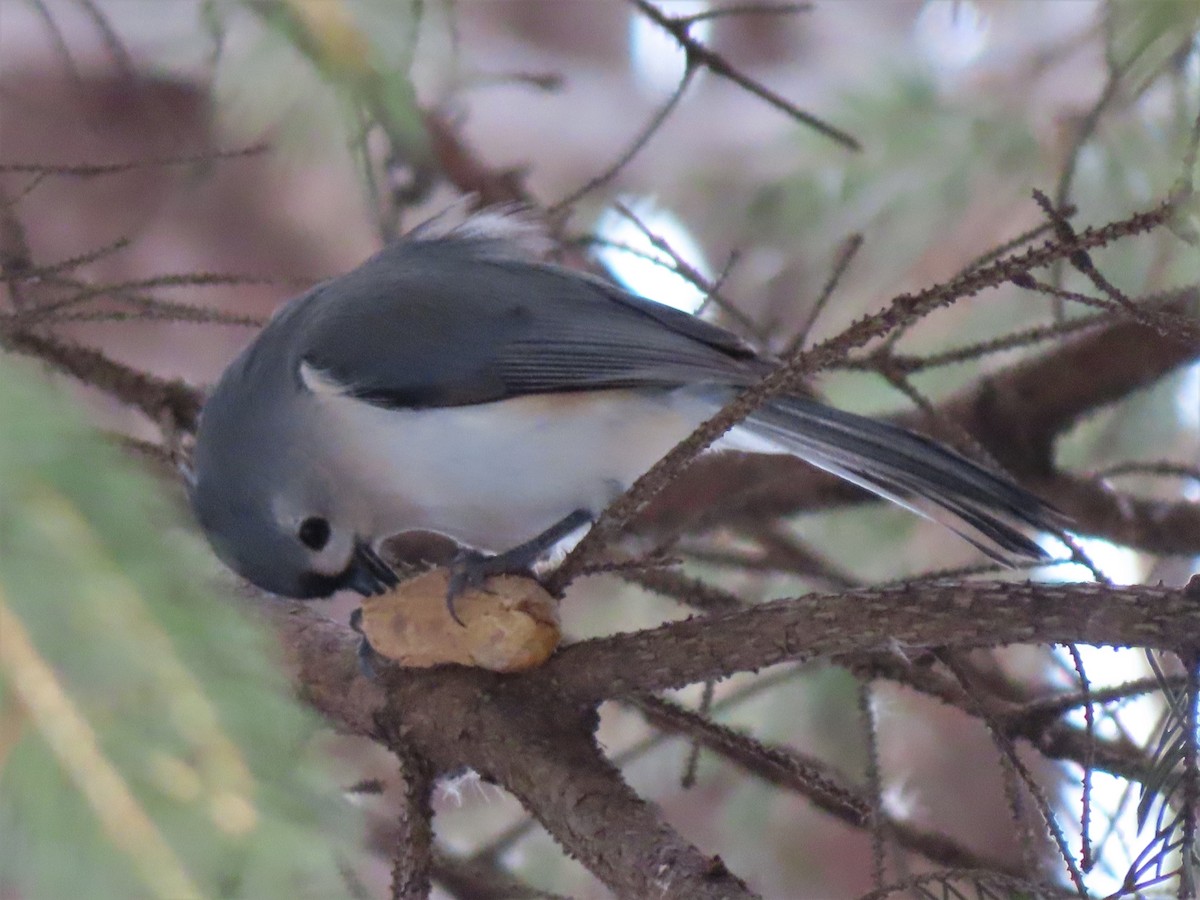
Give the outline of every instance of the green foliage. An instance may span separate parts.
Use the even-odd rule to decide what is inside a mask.
[[[261,629],[205,587],[208,568],[194,539],[177,526],[177,513],[148,479],[135,471],[28,369],[0,356],[0,701],[0,886],[28,897],[336,897],[346,893],[337,868],[357,834],[349,809],[313,757],[314,720],[291,696]]]
[[[420,170],[431,165],[431,148],[410,72],[414,61],[423,3],[392,0],[206,0],[201,9],[203,24],[213,40],[216,60],[215,85],[221,108],[256,139],[266,130],[281,138],[284,149],[302,148],[315,159],[335,156],[340,145],[348,147],[372,198],[379,190],[367,145],[373,134],[381,134],[389,149],[388,162]]]
[[[1128,73],[1135,88],[1140,90],[1182,52],[1190,48],[1200,20],[1200,4],[1193,0],[1114,0],[1109,6],[1109,55],[1113,62]]]
[[[849,156],[802,129],[789,139],[795,146],[797,169],[783,179],[762,185],[744,216],[757,227],[756,238],[769,240],[783,234],[805,249],[834,245],[852,231],[865,231],[870,238],[871,259],[906,260],[925,250],[931,235],[944,231],[946,221],[961,213],[973,199],[982,175],[1011,184],[1014,194],[1027,196],[1028,190],[1021,182],[1037,158],[1037,145],[1022,112],[976,96],[956,96],[940,91],[928,73],[891,70],[873,80],[868,88],[845,94],[839,109],[839,122],[853,132],[872,135],[864,152]]]

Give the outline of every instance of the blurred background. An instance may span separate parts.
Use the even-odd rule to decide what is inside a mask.
[[[357,265],[389,236],[453,205],[461,192],[443,182],[420,183],[423,126],[433,118],[490,173],[508,172],[541,207],[554,207],[618,161],[681,84],[686,58],[673,39],[629,4],[615,0],[307,0],[266,4],[225,0],[0,0],[0,163],[78,166],[147,162],[103,177],[51,177],[0,171],[0,192],[18,209],[32,258],[44,264],[113,249],[76,268],[76,276],[255,321],[309,284]],[[862,245],[808,339],[827,336],[896,295],[951,277],[977,256],[1042,222],[1032,188],[1077,207],[1076,222],[1100,223],[1154,203],[1173,185],[1200,98],[1200,58],[1191,41],[1195,3],[816,2],[810,10],[698,18],[689,31],[741,72],[861,142],[855,152],[703,69],[642,149],[606,183],[574,200],[559,232],[567,240],[634,247],[601,249],[598,259],[637,292],[695,311],[705,292],[642,256],[657,252],[616,203],[632,212],[737,307],[704,312],[769,349],[782,352],[807,321],[848,239],[861,234]],[[771,898],[851,898],[871,890],[871,837],[702,753],[694,787],[682,788],[687,742],[656,738],[637,713],[605,708],[601,737],[636,789],[660,803],[670,821]],[[884,804],[892,815],[950,833],[965,845],[1017,861],[1023,853],[990,737],[975,722],[896,687],[873,693]],[[832,762],[859,781],[868,762],[857,680],[837,667],[810,665],[767,690],[754,689],[771,672],[719,685],[720,720]],[[56,316],[56,328],[140,368],[206,385],[253,333],[246,325],[120,315],[102,298]],[[1192,367],[1083,424],[1060,449],[1060,463],[1084,471],[1135,458],[1200,461],[1200,369]],[[972,548],[900,511],[870,506],[803,518],[797,531],[838,566],[869,582],[973,562]],[[922,321],[902,339],[905,352],[929,353],[1050,321],[1049,300],[1011,287],[982,295]],[[446,849],[468,854],[523,820],[517,803],[468,775],[438,789],[436,831]],[[612,580],[590,579],[571,593],[565,611],[569,633],[583,636],[647,626],[682,614],[675,605]],[[1098,256],[1112,281],[1137,296],[1198,281],[1197,252],[1165,233],[1118,245]],[[577,898],[608,896],[535,826],[504,843],[501,859],[533,884]],[[1114,890],[1140,842],[1115,778],[1093,814],[1112,818],[1110,853],[1092,875],[1096,892]],[[1183,583],[1198,560],[1152,558],[1098,541],[1088,548],[1114,581]],[[912,405],[877,375],[839,371],[819,380],[824,396],[847,409],[886,413]],[[693,569],[754,601],[813,589],[798,576],[693,562]],[[918,374],[913,382],[934,401],[1029,351],[1017,350]],[[352,74],[365,66],[378,75],[395,130],[386,141],[363,127]],[[370,897],[386,891],[388,795],[356,800],[370,814],[377,853],[359,866]],[[377,748],[330,736],[324,743],[355,778],[388,778],[393,765]],[[105,427],[153,440],[155,425],[83,388],[75,388]],[[1070,832],[1081,772],[1035,759]],[[1050,655],[1029,649],[1002,661],[1039,684],[1069,683]],[[1146,674],[1138,655],[1097,661],[1094,684]],[[1200,500],[1200,484],[1146,480],[1139,489]],[[674,17],[711,12],[707,0],[660,3]],[[1148,740],[1157,712],[1130,704],[1139,740]],[[713,534],[709,548],[745,549],[737,534]],[[1121,89],[1107,92],[1115,58],[1122,71]],[[408,140],[411,159],[387,158]],[[220,153],[254,147],[262,152],[219,158]],[[379,198],[410,197],[398,210]]]

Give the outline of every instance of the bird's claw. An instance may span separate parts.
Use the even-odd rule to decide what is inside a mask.
[[[350,628],[360,635],[360,640],[356,651],[360,673],[369,680],[375,680],[379,674],[376,665],[379,655],[374,649],[362,628],[363,610],[359,607],[352,611],[349,620]]]
[[[500,575],[521,575],[532,577],[534,564],[548,550],[573,531],[591,520],[592,514],[583,508],[572,512],[537,536],[500,554],[488,555],[466,548],[459,551],[450,565],[450,573],[445,602],[450,615],[460,626],[465,625],[456,613],[454,605],[456,599],[469,589],[481,589],[489,577]]]
[[[508,558],[506,554],[486,555],[474,550],[464,549],[456,555],[449,568],[449,577],[446,595],[446,605],[451,618],[459,625],[465,628],[465,624],[456,612],[455,601],[469,590],[480,590],[486,593],[491,593],[484,586],[488,578],[498,575],[511,574],[528,574],[529,566],[522,561],[518,563]]]

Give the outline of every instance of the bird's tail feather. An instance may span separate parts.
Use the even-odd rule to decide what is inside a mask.
[[[1006,477],[920,435],[891,424],[837,410],[799,396],[779,398],[752,414],[742,425],[754,436],[878,495],[949,528],[997,561],[1038,560],[1050,556],[1030,535],[1040,532],[1059,534],[1067,519],[1053,508]]]

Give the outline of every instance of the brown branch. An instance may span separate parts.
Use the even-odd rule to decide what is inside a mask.
[[[543,668],[522,676],[499,676],[475,670],[391,671],[382,682],[369,682],[358,674],[350,629],[322,618],[302,604],[273,602],[264,606],[281,632],[307,699],[344,727],[396,747],[410,747],[429,759],[437,772],[468,765],[515,793],[563,845],[621,894],[644,895],[651,887],[647,875],[670,858],[678,875],[673,896],[747,896],[720,864],[687,845],[627,788],[593,744],[587,707],[601,698],[675,686],[800,657],[893,646],[996,645],[1014,642],[1079,640],[1093,643],[1168,647],[1200,627],[1200,603],[1182,591],[1146,587],[1126,588],[998,583],[956,584],[943,583],[777,601],[739,612],[674,623],[649,631],[585,642],[564,649]],[[1044,752],[1054,750],[1052,740],[1034,741]],[[1105,752],[1098,748],[1095,765],[1105,769]],[[625,835],[617,848],[612,834]]]
[[[469,766],[514,794],[560,844],[620,896],[683,898],[744,898],[755,896],[714,857],[705,856],[661,820],[653,808],[636,795],[597,747],[591,733],[595,721],[588,706],[563,696],[537,672],[525,677],[500,676],[481,670],[453,667],[425,670],[393,670],[370,682],[357,671],[354,634],[346,627],[323,618],[301,603],[276,601],[259,604],[279,631],[305,699],[344,728],[427,758],[438,773]]]
[[[24,162],[0,162],[0,173],[30,173],[85,178],[121,174],[136,169],[188,165],[210,165],[215,161],[261,155],[271,148],[266,144],[256,144],[243,148],[225,151],[209,150],[199,154],[170,157],[145,157],[132,161],[97,164],[86,163],[65,165]]]
[[[895,677],[885,663],[893,646],[996,646],[1021,642],[1082,642],[1109,645],[1171,647],[1200,626],[1200,603],[1185,591],[1145,586],[1118,588],[1088,584],[1060,585],[996,582],[941,583],[809,596],[757,605],[742,611],[687,620],[636,633],[586,641],[560,650],[545,667],[510,681],[529,682],[543,696],[570,694],[583,703],[679,686],[799,658],[878,652],[867,670],[881,677]],[[381,685],[359,677],[354,657],[355,637],[348,628],[321,617],[302,603],[276,601],[265,605],[299,668],[309,701],[354,733],[377,737],[386,697]],[[1030,737],[1034,718],[1017,711],[1012,719],[1002,715],[1003,731],[1014,736]],[[932,693],[959,707],[967,702],[958,690],[937,691]],[[429,677],[422,673],[395,673],[392,683]],[[473,707],[489,689],[480,686]],[[1099,754],[1096,765],[1106,768]]]
[[[865,829],[871,824],[872,801],[866,792],[847,784],[843,775],[822,761],[789,748],[770,745],[695,714],[669,701],[651,696],[631,698],[630,702],[656,727],[688,736],[729,762],[772,785],[801,794],[819,809],[856,828]],[[881,824],[886,834],[894,838],[901,846],[944,866],[978,868],[1019,876],[1021,868],[970,850],[947,836],[923,829],[885,815]]]
[[[1034,897],[1044,900],[1078,897],[1077,893],[1067,891],[1056,885],[1000,875],[985,870],[955,869],[911,876],[863,895],[857,900],[882,900],[895,895],[925,897],[964,897],[969,896],[958,885],[970,885],[975,888],[975,897]]]
[[[732,709],[756,696],[794,680],[803,673],[806,667],[801,665],[783,667],[768,675],[755,679],[714,701],[710,713],[716,715],[725,710]],[[530,832],[536,825],[535,821],[527,815],[474,849],[466,861],[494,862]],[[644,757],[670,739],[671,735],[663,731],[655,731],[614,755],[612,759],[616,765],[623,768]]]
[[[350,632],[297,604],[272,603],[267,610],[276,621],[306,698],[345,728],[385,743],[403,759],[409,789],[397,832],[393,896],[426,897],[432,870],[450,879],[451,863],[433,854],[428,790],[435,775],[467,764],[512,791],[564,847],[622,896],[747,897],[750,891],[720,863],[689,844],[630,789],[594,742],[594,704],[602,698],[713,678],[790,659],[891,647],[1070,640],[1170,647],[1197,631],[1200,602],[1179,592],[1150,588],[933,583],[804,598],[744,609],[738,599],[653,569],[640,580],[682,599],[704,599],[721,614],[569,647],[541,671],[506,677],[452,667],[434,672],[390,671],[381,682],[366,682],[357,671]],[[1012,443],[1010,466],[1066,509],[1156,548],[1187,548],[1196,504],[1129,503],[1096,484],[1054,472],[1053,439],[1080,417],[1196,357],[1198,348],[1177,340],[1178,358],[1137,334],[1121,340],[1068,368],[1069,353],[1055,351],[1056,365],[1035,378],[1022,369],[975,387],[935,411],[955,428],[978,426],[998,457]],[[954,301],[1055,260],[1079,257],[1081,250],[1161,223],[1164,208],[1097,231],[1062,230],[1059,239],[915,295],[907,295],[784,366],[743,398],[655,472],[667,480],[697,451],[774,392],[789,389],[799,378]],[[99,352],[0,319],[0,341],[15,351],[34,355],[178,430],[193,427],[200,403],[198,391],[127,368]],[[795,789],[798,756],[693,717],[682,730],[772,783]],[[1094,759],[1103,769],[1105,748],[1064,722],[993,716],[998,733],[1027,735],[1044,754]],[[806,115],[736,72],[686,32],[696,17],[669,17],[642,0],[632,2],[676,37],[692,65],[704,65],[801,118]],[[957,866],[991,864],[942,837],[888,821],[889,832],[938,861]],[[862,823],[871,818],[873,803],[848,787],[810,795]],[[472,157],[463,157],[455,182],[479,181],[505,198],[522,193],[517,175],[505,185]],[[613,519],[617,527],[662,485],[650,478]],[[431,134],[432,154],[448,173],[450,147]],[[767,534],[761,544],[799,560],[799,552]],[[1099,334],[1110,341],[1119,327],[1142,327],[1121,321]]]
[[[1004,372],[964,391],[942,404],[942,414],[965,425],[1014,474],[1043,474],[1049,471],[1052,441],[1087,414],[1151,384],[1200,356],[1200,334],[1185,341],[1164,337],[1148,326],[1122,319],[1019,364]],[[1165,305],[1174,311],[1197,306],[1197,292],[1189,289]]]
[[[524,185],[524,173],[512,170],[496,170],[487,165],[461,138],[452,125],[441,115],[427,111],[423,116],[433,155],[443,177],[462,192],[477,198],[472,208],[480,209],[490,206],[516,203],[524,205],[532,203],[531,198]]]
[[[0,345],[11,351],[39,358],[57,370],[100,390],[129,406],[138,409],[153,421],[167,425],[171,429],[189,431],[193,429],[199,414],[202,398],[197,390],[179,380],[164,380],[124,365],[94,349],[30,331],[6,327],[4,319],[0,317]]]
[[[434,880],[452,896],[461,900],[570,900],[565,897],[530,887],[489,861],[453,857],[447,853],[435,851],[433,865]]]
[[[433,840],[431,796],[435,776],[428,761],[404,747],[395,748],[400,759],[403,790],[393,848],[391,896],[393,900],[425,900],[430,894],[433,863]]]
[[[1078,694],[1062,694],[1038,700],[1027,700],[1028,688],[1010,682],[1005,692],[997,692],[988,700],[998,729],[1006,738],[1026,740],[1047,758],[1074,762],[1081,765],[1090,758],[1095,768],[1123,778],[1144,782],[1152,774],[1153,760],[1145,750],[1123,737],[1110,739],[1089,736],[1086,732],[1060,719],[1063,714],[1083,702]],[[978,714],[977,704],[968,696],[959,683],[931,666],[914,663],[901,654],[892,652],[858,652],[845,656],[835,657],[835,661],[859,675],[885,679],[974,717]],[[1106,703],[1115,698],[1155,689],[1157,682],[1134,683],[1094,692],[1094,703]]]
[[[746,604],[734,594],[673,569],[657,568],[621,573],[620,577],[627,582],[675,600],[693,609],[709,613],[734,611],[745,608]]]
[[[1195,555],[1200,549],[1200,503],[1185,500],[1167,501],[1144,498],[1116,491],[1102,482],[1079,478],[1064,473],[1045,480],[1032,480],[1028,483],[1034,490],[1073,519],[1073,529],[1102,537],[1123,545],[1165,555]]]
[[[906,647],[952,646],[965,648],[1035,642],[1135,646],[1171,649],[1200,627],[1200,604],[1181,591],[1149,586],[1115,587],[1091,584],[1042,584],[979,581],[963,583],[946,582],[812,595],[762,604],[744,611],[690,619],[629,635],[587,641],[561,649],[540,672],[560,690],[587,701],[669,689],[795,659],[835,655],[858,650],[884,650],[896,643]]]
[[[586,708],[568,706],[539,679],[504,679],[476,670],[447,668],[427,673],[396,672],[388,681],[389,701],[380,718],[388,744],[409,743],[444,769],[467,765],[506,788],[531,810],[560,844],[620,896],[684,898],[746,898],[754,896],[717,858],[703,855],[660,819],[658,813],[627,786],[617,769],[605,758],[593,739],[594,714]]]

